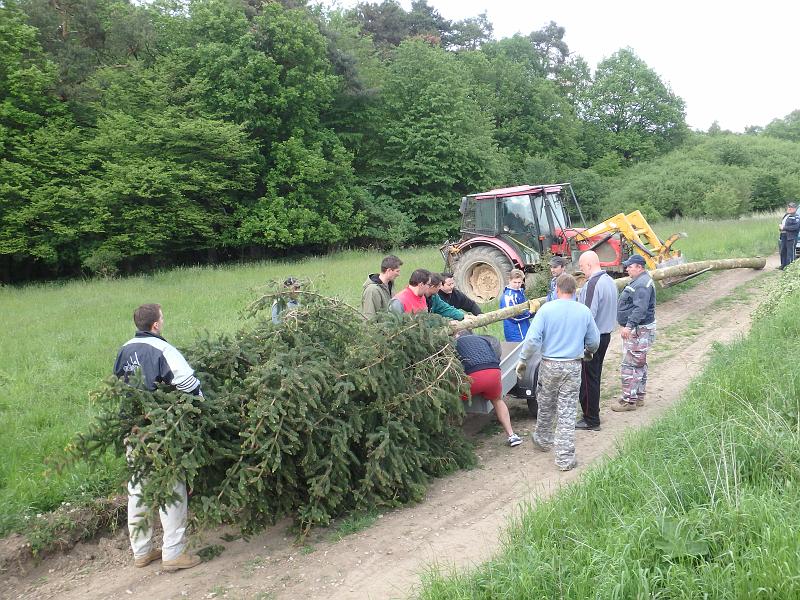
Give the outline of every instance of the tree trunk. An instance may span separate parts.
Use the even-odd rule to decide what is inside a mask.
[[[763,269],[766,264],[766,259],[761,257],[747,258],[723,259],[701,261],[695,262],[649,271],[651,278],[655,281],[660,281],[669,284],[668,280],[674,278],[679,278],[682,280],[688,276],[707,271],[724,270],[738,268],[744,268]],[[622,289],[631,281],[631,277],[624,277],[616,280],[618,289]]]
[[[753,258],[723,259],[694,262],[666,268],[649,271],[650,276],[656,281],[679,277],[684,278],[691,275],[707,271],[743,268],[764,269],[767,260],[758,256]],[[471,318],[467,317],[462,321],[456,323],[451,326],[453,332],[485,326],[504,319],[516,316],[527,310],[534,314],[544,302],[545,298],[543,297],[523,304],[513,306],[487,313]],[[622,289],[631,281],[630,277],[615,279],[618,289]]]
[[[464,321],[455,322],[451,326],[453,332],[485,326],[498,321],[516,316],[528,310],[533,314],[539,309],[544,302],[545,297],[540,298],[524,303],[512,306],[476,316],[466,315]]]

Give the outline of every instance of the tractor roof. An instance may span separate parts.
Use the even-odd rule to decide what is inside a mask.
[[[472,195],[474,199],[478,200],[502,197],[510,197],[514,196],[538,193],[543,191],[547,193],[554,192],[558,192],[562,190],[562,184],[549,185],[534,185],[536,186],[526,185],[496,189],[485,192]]]

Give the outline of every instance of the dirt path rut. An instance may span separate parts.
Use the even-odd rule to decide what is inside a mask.
[[[606,406],[619,395],[618,368],[621,344],[618,335],[613,335],[605,364],[600,432],[578,431],[576,438],[578,469],[563,474],[554,467],[552,455],[532,452],[529,434],[535,422],[528,418],[524,401],[509,399],[515,430],[525,437],[523,445],[511,450],[491,417],[472,416],[465,425],[478,439],[479,467],[433,482],[423,503],[384,513],[369,528],[334,542],[330,531],[315,531],[305,547],[296,547],[286,521],[249,540],[223,541],[224,530],[205,534],[203,544],[223,544],[224,552],[214,560],[190,571],[172,574],[162,573],[158,562],[144,569],[133,569],[125,533],[76,547],[70,554],[48,560],[28,574],[12,576],[0,590],[3,598],[44,598],[75,599],[98,598],[219,598],[378,599],[407,597],[419,583],[419,575],[432,564],[461,567],[482,562],[498,548],[503,527],[520,504],[547,497],[563,485],[576,479],[592,462],[612,453],[625,431],[651,423],[679,398],[692,378],[702,370],[712,342],[728,342],[748,332],[751,312],[761,296],[757,292],[778,262],[772,256],[765,271],[739,270],[715,273],[674,300],[660,304],[657,309],[658,336],[651,356],[647,405],[632,413],[612,413]]]

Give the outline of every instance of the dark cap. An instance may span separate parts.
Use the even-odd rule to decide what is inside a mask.
[[[549,261],[549,265],[552,267],[565,267],[568,261],[563,257],[557,256],[553,256]]]
[[[788,202],[787,205],[788,208],[797,208],[797,203],[793,201],[792,202]]]
[[[631,256],[626,260],[622,264],[622,266],[627,267],[633,264],[635,264],[645,267],[646,263],[644,259],[641,255],[635,254]]]
[[[284,282],[283,285],[288,288],[292,287],[296,287],[299,288],[300,286],[300,281],[296,278],[292,277],[288,277]]]

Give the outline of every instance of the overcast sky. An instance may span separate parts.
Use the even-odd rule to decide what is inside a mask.
[[[599,61],[628,45],[686,102],[687,122],[694,129],[707,130],[715,119],[723,129],[741,132],[748,125],[765,125],[800,108],[800,2],[793,0],[722,1],[718,0],[674,0],[668,3],[626,0],[552,0],[548,2],[533,0],[427,0],[446,19],[457,20],[486,12],[493,26],[496,39],[537,30],[552,21],[566,28],[565,39],[571,51],[584,57],[593,70]],[[339,0],[339,5],[347,7],[357,4],[355,0]],[[408,10],[412,0],[400,0]]]

